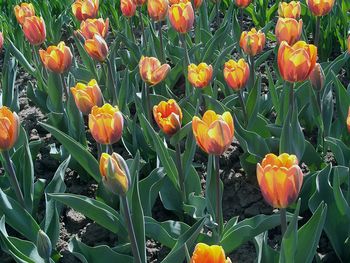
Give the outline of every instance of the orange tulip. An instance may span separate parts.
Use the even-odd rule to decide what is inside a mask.
[[[182,113],[181,109],[178,105],[175,100],[171,99],[166,102],[167,101],[161,101],[157,106],[156,104],[153,108],[153,115],[156,122],[160,129],[166,134],[170,136],[176,133],[181,127],[182,117]]]
[[[109,21],[108,17],[105,21],[101,18],[97,19],[89,19],[82,21],[79,32],[83,35],[85,39],[92,39],[95,34],[99,35],[104,38],[106,37],[108,32],[109,26]]]
[[[303,174],[298,164],[297,156],[284,153],[278,156],[270,153],[266,155],[261,164],[257,163],[257,179],[264,199],[274,208],[286,208],[296,200],[299,194],[303,180]]]
[[[171,24],[174,29],[180,33],[186,33],[192,28],[194,21],[194,10],[193,10],[191,2],[184,3],[180,2],[179,4],[173,4],[169,9],[169,19]]]
[[[86,40],[84,45],[85,49],[90,56],[92,58],[98,61],[103,62],[106,58],[108,54],[108,47],[106,42],[102,36],[95,34],[92,39],[90,39]]]
[[[146,3],[146,0],[133,0],[134,2],[137,6],[141,6]]]
[[[168,4],[169,6],[168,0],[148,0],[147,9],[148,7],[148,13],[151,18],[156,21],[161,21],[165,19],[167,15],[168,11]]]
[[[225,63],[224,68],[224,77],[226,82],[233,90],[237,91],[243,88],[246,84],[249,78],[250,72],[249,66],[248,63],[246,63],[244,59],[241,59],[237,62],[232,59]]]
[[[102,179],[103,183],[108,190],[115,194],[125,196],[128,191],[130,187],[131,180],[129,170],[127,165],[123,157],[118,154],[114,152],[110,155],[107,153],[102,153],[99,166]]]
[[[101,106],[102,104],[102,93],[95,79],[93,79],[85,85],[85,84],[81,83],[77,83],[76,86],[71,88],[71,91],[75,100],[75,102],[78,108],[84,115],[88,115],[90,113],[93,106]]]
[[[264,49],[265,45],[265,34],[259,30],[257,32],[255,28],[252,28],[249,32],[245,31],[242,32],[240,40],[240,46],[244,51],[247,55],[254,56],[259,53]]]
[[[235,0],[236,5],[240,8],[244,8],[248,7],[252,0]]]
[[[320,90],[323,88],[324,84],[324,82],[325,76],[321,66],[318,62],[315,66],[309,77],[312,85],[315,90]]]
[[[347,41],[348,52],[350,55],[350,36],[349,34]]]
[[[199,88],[203,88],[207,86],[208,86],[212,79],[213,71],[212,65],[208,65],[205,63],[200,63],[198,66],[194,64],[190,64],[188,67],[188,79],[189,81],[194,87]]]
[[[12,148],[16,142],[18,138],[19,134],[20,121],[18,115],[14,112],[10,112],[12,111],[8,108],[4,106],[0,107],[0,151],[8,150]]]
[[[217,245],[215,245],[209,246],[203,243],[198,243],[196,246],[191,259],[190,263],[231,263],[231,261],[227,256],[227,260],[225,254],[225,253],[222,247]]]
[[[61,74],[67,70],[71,65],[72,61],[72,54],[69,48],[70,47],[67,47],[63,41],[56,46],[49,46],[47,50],[46,51],[41,49],[39,51],[40,57],[42,61],[46,68],[56,73]]]
[[[178,4],[182,2],[183,3],[187,3],[192,1],[188,0],[169,0],[169,2],[170,6],[176,4]],[[194,0],[194,5],[195,9],[197,9],[202,5],[203,1],[204,0]]]
[[[131,17],[135,15],[136,7],[136,6],[133,0],[121,0],[120,3],[122,14],[126,17]]]
[[[279,17],[286,18],[293,18],[298,20],[300,18],[301,10],[301,6],[299,1],[292,1],[288,3],[286,2],[281,2],[279,3],[278,12]]]
[[[18,23],[22,25],[24,23],[24,19],[27,17],[35,16],[35,12],[34,7],[31,3],[21,3],[20,5],[16,5],[14,8],[14,12]]]
[[[332,9],[334,5],[335,1],[336,0],[307,0],[307,4],[309,8],[313,15],[318,16],[322,16],[327,15]]]
[[[350,132],[350,108],[349,106],[347,121],[347,127],[349,134]]]
[[[0,51],[2,49],[4,41],[3,34],[4,33],[0,32]]]
[[[165,79],[167,75],[170,70],[170,65],[166,64],[161,65],[160,61],[157,58],[153,57],[148,57],[142,56],[139,63],[139,67],[141,78],[148,84],[153,86],[159,83]]]
[[[224,112],[222,115],[216,114],[213,110],[209,110],[204,113],[202,120],[198,116],[193,117],[192,126],[193,133],[198,144],[202,150],[209,154],[222,155],[228,148],[232,142],[234,135],[234,125],[232,115],[228,112]]]
[[[291,82],[299,82],[303,81],[307,79],[314,68],[316,63],[317,55],[317,46],[307,44],[303,41],[299,41],[292,46],[289,46],[287,42],[283,41],[280,46],[278,52],[278,65],[280,73],[284,80]]]
[[[279,18],[275,29],[275,32],[278,43],[282,43],[280,42],[285,41],[290,45],[292,45],[300,39],[302,32],[302,28],[303,24],[302,19],[298,21],[292,18]]]
[[[45,41],[46,37],[46,30],[45,23],[42,17],[32,16],[30,17],[25,17],[22,26],[23,31],[26,38],[32,45],[39,45],[43,43]]]
[[[115,143],[121,139],[123,128],[123,117],[117,106],[114,107],[107,103],[101,107],[93,106],[90,114],[89,115],[89,128],[91,133],[93,137],[98,143],[103,144],[111,144]]]
[[[86,20],[86,19],[90,18],[94,18],[97,16],[99,7],[99,0],[76,0],[72,5],[72,11],[75,17],[80,21]]]

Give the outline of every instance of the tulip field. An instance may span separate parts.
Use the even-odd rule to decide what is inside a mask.
[[[0,0],[0,263],[260,263],[350,263],[350,0],[106,0]]]

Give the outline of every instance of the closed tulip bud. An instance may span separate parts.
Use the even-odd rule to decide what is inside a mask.
[[[259,30],[257,32],[255,28],[253,28],[248,32],[246,31],[242,32],[240,40],[240,46],[244,51],[247,54],[251,56],[256,56],[254,55],[258,54],[264,49],[265,45],[265,34]]]
[[[40,57],[45,67],[53,72],[60,74],[61,74],[67,70],[71,66],[72,60],[72,54],[69,48],[69,47],[66,46],[64,42],[60,42],[57,46],[49,46],[47,50],[39,50]]]
[[[169,0],[169,2],[170,6],[176,4],[178,4],[182,2],[182,3],[186,3],[190,2],[191,4],[191,0]],[[202,5],[203,1],[204,0],[194,0],[194,5],[195,9],[197,9]]]
[[[213,154],[219,156],[223,154],[228,148],[231,144],[234,136],[234,125],[232,116],[229,112],[225,112],[221,115],[217,114],[211,110],[209,110],[204,113],[202,120],[198,116],[193,117],[192,126],[193,133],[195,137],[197,143],[201,149],[205,152],[209,154]]]
[[[95,60],[102,62],[105,60],[108,54],[108,47],[106,42],[102,36],[95,34],[93,37],[93,38],[86,40],[84,45],[85,49],[89,55],[89,56]]]
[[[291,82],[299,82],[303,81],[307,79],[314,68],[316,63],[317,55],[317,47],[311,44],[307,44],[303,41],[299,41],[292,46],[289,46],[287,42],[283,41],[280,46],[278,52],[278,56],[277,60],[280,73],[284,80]]]
[[[271,154],[267,154],[261,164],[257,163],[257,178],[263,196],[267,203],[269,203],[274,208],[286,208],[296,200],[299,194],[303,180],[303,174],[298,164],[297,156],[284,153],[278,156]]]
[[[188,67],[188,79],[189,81],[194,87],[199,88],[203,88],[207,86],[208,86],[212,79],[213,71],[212,65],[208,65],[205,63],[200,63],[198,66],[194,64],[190,64]]]
[[[301,10],[301,6],[299,1],[292,1],[288,3],[286,2],[281,2],[279,3],[278,12],[279,17],[284,18],[293,18],[298,20],[300,18]]]
[[[347,45],[349,55],[350,53],[350,35],[349,35],[347,41]]]
[[[244,8],[248,7],[252,0],[235,0],[236,5],[240,8]]]
[[[20,5],[16,5],[14,8],[14,12],[17,20],[20,25],[21,25],[24,23],[24,19],[27,17],[35,16],[35,12],[34,7],[31,3],[21,3]]]
[[[170,70],[170,65],[166,64],[161,65],[160,61],[157,58],[153,57],[148,57],[142,56],[139,63],[139,69],[141,77],[146,83],[153,86],[159,83],[165,79],[167,75]]]
[[[325,75],[321,66],[318,62],[315,66],[309,77],[312,85],[315,90],[320,90],[323,88],[324,84]]]
[[[86,19],[90,18],[94,18],[97,16],[99,7],[99,0],[76,0],[72,5],[72,11],[75,17],[80,21],[86,20]]]
[[[3,34],[4,33],[0,32],[0,51],[2,49],[4,42]]]
[[[52,246],[51,241],[44,231],[40,230],[39,229],[37,236],[37,244],[36,242],[38,253],[41,257],[45,259],[49,259],[51,256],[52,250]]]
[[[146,0],[134,0],[134,2],[137,6],[141,6],[146,3]]]
[[[104,153],[101,155],[99,168],[104,186],[111,192],[122,196],[126,195],[130,186],[131,180],[129,170],[127,165],[124,159],[118,154],[114,152],[110,155],[106,153]]]
[[[45,41],[46,37],[46,30],[45,23],[42,17],[32,16],[24,18],[24,23],[23,21],[22,27],[24,34],[27,40],[33,45],[39,45],[41,44]]]
[[[108,17],[105,21],[101,18],[97,19],[89,19],[82,21],[79,32],[83,35],[86,40],[88,39],[92,39],[95,34],[99,35],[104,38],[106,37],[108,32],[109,26],[109,21]]]
[[[169,9],[169,19],[172,26],[176,31],[183,34],[183,33],[187,33],[192,27],[194,22],[194,10],[193,10],[191,2],[184,3],[180,2],[179,4],[173,4]]]
[[[120,140],[123,130],[123,123],[124,123],[122,114],[119,110],[117,106],[114,107],[107,103],[101,107],[93,106],[89,115],[89,128],[91,133],[93,137],[98,143],[103,144],[111,144],[115,143]]]
[[[190,263],[202,263],[206,262],[211,263],[231,263],[231,260],[227,257],[226,259],[225,253],[222,247],[217,245],[215,245],[209,246],[203,243],[198,243],[196,246],[192,256],[191,259]]]
[[[302,19],[298,21],[292,18],[279,18],[277,24],[276,23],[275,33],[278,43],[282,43],[280,42],[285,41],[290,45],[292,45],[300,39],[302,32],[302,28],[303,24]]]
[[[349,107],[347,119],[347,127],[349,134],[350,132],[350,107]]]
[[[148,13],[151,18],[156,21],[161,21],[165,19],[167,15],[168,11],[168,4],[169,6],[168,0],[148,0],[147,9],[148,7]]]
[[[328,14],[332,9],[335,2],[335,0],[307,0],[307,4],[312,14],[316,16],[323,16]]]
[[[86,84],[81,83],[77,83],[76,86],[71,88],[71,91],[73,95],[76,104],[78,108],[84,115],[88,115],[90,113],[93,106],[101,106],[102,104],[102,93],[95,79],[93,79],[85,85]]]
[[[225,63],[224,68],[224,77],[226,82],[233,90],[238,91],[244,87],[249,79],[250,71],[248,63],[246,63],[244,59],[241,59],[237,62],[232,59]]]
[[[8,108],[4,106],[3,106],[1,107],[0,108],[0,151],[8,150],[12,148],[16,142],[18,138],[19,134],[19,130],[20,122],[18,115],[14,112],[13,112]]]
[[[120,6],[122,13],[125,17],[131,17],[135,15],[136,9],[136,5],[133,0],[121,0],[120,2]]]
[[[181,109],[175,100],[171,99],[166,102],[167,101],[161,101],[157,106],[156,104],[153,108],[153,115],[156,122],[160,129],[166,134],[170,136],[174,134],[179,130],[181,129],[182,116],[182,112]]]

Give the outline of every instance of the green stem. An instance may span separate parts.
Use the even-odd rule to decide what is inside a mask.
[[[150,124],[153,122],[151,122],[152,120],[152,115],[151,117],[152,108],[151,110],[150,88],[147,84],[144,84],[143,86],[145,90],[144,95],[145,93],[146,105],[147,117]]]
[[[102,153],[102,147],[100,143],[96,142],[97,149],[98,155],[98,162],[100,160]]]
[[[322,17],[318,16],[316,18],[316,28],[315,33],[314,44],[317,48],[318,47],[320,32],[320,24],[321,18]]]
[[[129,26],[130,26],[130,30],[132,35],[132,39],[134,43],[136,43],[135,36],[132,23],[132,18],[128,18]]]
[[[186,72],[187,70],[188,65],[190,65],[190,60],[187,46],[185,36],[184,34],[180,34],[180,39],[184,50],[184,54],[186,65]]]
[[[64,95],[65,95],[65,100],[68,101],[69,95],[69,93],[67,85],[65,83],[64,75],[62,74],[58,74],[60,75],[61,83]]]
[[[216,5],[215,3],[216,9],[216,19],[217,29],[219,28],[220,22],[219,8],[220,4],[220,0],[216,0]]]
[[[243,32],[243,8],[240,8],[240,18],[241,32]]]
[[[218,225],[218,229],[219,235],[220,236],[222,232],[222,222],[221,213],[222,209],[221,207],[222,205],[220,199],[220,170],[219,159],[220,157],[214,155],[214,167],[216,174],[215,173],[216,185],[216,221]]]
[[[249,56],[249,60],[250,64],[249,62],[250,70],[250,83],[249,87],[250,87],[249,91],[254,88],[255,72],[255,63],[254,58],[253,56]]]
[[[10,156],[9,151],[5,150],[1,152],[4,160],[4,168],[8,175],[8,176],[11,186],[14,190],[18,201],[25,210],[25,203],[24,199],[23,194],[20,188],[19,183],[17,179],[13,163]]]
[[[180,188],[183,200],[183,202],[184,202],[188,201],[186,199],[185,179],[184,174],[181,157],[181,150],[180,143],[181,142],[177,143],[175,147],[176,153],[176,159],[179,176],[179,180]]]
[[[245,103],[243,97],[243,88],[239,90],[238,94],[242,109],[244,117],[244,121],[245,125],[248,125],[248,117]]]
[[[290,86],[289,95],[289,101],[291,113],[291,117],[293,115],[294,107],[294,83]]]
[[[142,44],[145,45],[146,41],[145,32],[144,25],[142,17],[142,7],[141,5],[138,9],[139,16],[141,25],[142,35],[143,41],[142,39]]]
[[[281,208],[280,211],[281,225],[281,229],[282,239],[286,231],[287,227],[286,213],[286,209],[285,208]]]
[[[165,63],[165,54],[163,42],[162,29],[162,21],[159,21],[159,30],[158,28],[159,32],[160,45],[161,53],[161,63]]]
[[[129,235],[131,244],[132,251],[136,263],[142,263],[138,246],[134,229],[131,216],[130,211],[129,205],[126,196],[122,196],[121,199],[123,207],[125,217]]]
[[[191,257],[186,243],[183,245],[185,245],[185,249],[186,259],[187,263],[190,263],[191,261]]]
[[[108,86],[111,88],[110,93],[111,91],[112,100],[113,104],[118,104],[118,100],[116,87],[115,82],[112,66],[110,59],[108,59],[106,60],[108,71],[108,79],[111,84],[111,85]]]

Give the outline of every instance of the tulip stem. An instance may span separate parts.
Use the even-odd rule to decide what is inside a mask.
[[[190,65],[190,60],[188,51],[186,42],[185,35],[180,33],[180,38],[184,51],[185,54],[184,54],[186,65],[186,69],[184,70],[187,70],[187,66]]]
[[[289,95],[289,100],[290,104],[291,116],[293,115],[294,107],[294,83],[290,86]]]
[[[216,5],[215,3],[216,9],[216,19],[217,29],[219,28],[220,22],[219,8],[220,4],[220,0],[216,0]]]
[[[145,32],[144,25],[142,17],[142,7],[141,5],[138,9],[138,10],[140,21],[142,33],[143,42],[142,40],[143,47],[145,45],[146,41]]]
[[[109,87],[111,88],[111,92],[112,100],[114,104],[118,104],[117,93],[116,89],[114,76],[112,66],[110,59],[107,58],[106,60],[108,71],[108,79],[111,84]]]
[[[98,160],[100,160],[102,153],[102,147],[100,143],[96,142],[97,149],[98,155]]]
[[[151,109],[150,88],[147,84],[144,84],[143,86],[145,90],[144,91],[146,103],[146,106],[147,118],[150,124],[152,125],[151,122],[152,121],[151,114]]]
[[[316,28],[315,33],[314,44],[317,48],[318,47],[320,32],[320,24],[321,18],[322,17],[318,16],[316,18]]]
[[[131,216],[130,211],[129,204],[126,196],[122,196],[121,199],[123,207],[125,217],[129,235],[131,244],[132,252],[135,258],[135,262],[138,263],[142,263],[138,246],[135,233]]]
[[[250,70],[250,86],[249,84],[250,89],[249,90],[253,89],[254,87],[255,71],[255,63],[254,58],[253,56],[249,56],[249,60],[250,64],[249,62]]]
[[[129,24],[132,37],[133,42],[136,43],[135,36],[133,28],[132,20],[133,19],[129,18],[128,19]]]
[[[285,208],[281,208],[280,211],[281,225],[281,229],[282,239],[286,231],[287,227],[286,213],[286,209]]]
[[[161,54],[161,63],[165,63],[165,52],[163,42],[162,27],[162,21],[159,21],[159,29],[158,27],[159,33],[160,44]]]
[[[19,183],[17,179],[13,163],[10,156],[9,152],[7,150],[3,150],[5,151],[2,151],[2,155],[4,162],[4,168],[8,175],[8,176],[10,183],[14,190],[18,201],[25,210],[25,203],[24,199],[23,194],[19,185]]]
[[[63,91],[63,92],[65,96],[66,101],[68,101],[69,92],[67,87],[65,83],[64,76],[63,74],[58,74],[60,75],[61,83]]]
[[[190,263],[191,261],[191,259],[189,251],[186,243],[184,244],[185,248],[186,259],[187,263]]]
[[[220,157],[214,155],[214,168],[216,173],[215,177],[216,181],[216,221],[218,225],[219,235],[220,236],[222,232],[222,224],[221,213],[222,209],[221,207],[222,205],[220,201],[220,168],[219,159]]]
[[[243,32],[243,8],[240,8],[240,18],[241,22],[240,20],[241,28],[241,32]]]
[[[181,156],[181,151],[180,142],[178,142],[175,147],[176,153],[176,160],[178,169],[179,179],[180,188],[182,196],[183,202],[184,202],[188,201],[186,199],[185,180],[182,163]]]
[[[244,121],[245,125],[248,125],[248,117],[245,103],[243,97],[243,88],[239,90],[238,94],[242,108],[243,113],[244,117]]]

